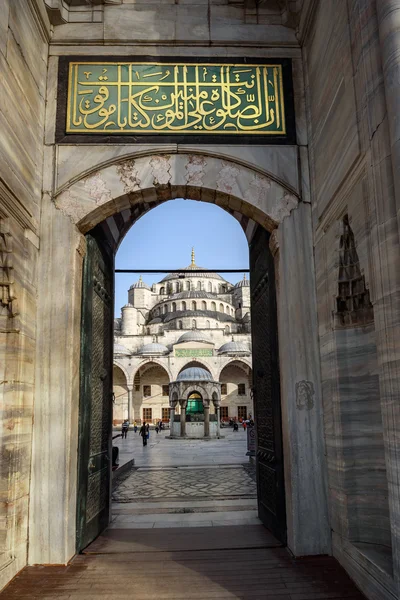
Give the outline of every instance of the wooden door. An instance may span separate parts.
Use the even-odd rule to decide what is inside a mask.
[[[286,521],[281,418],[279,362],[274,262],[269,247],[269,233],[259,226],[250,245],[250,270],[253,364],[253,392],[257,447],[256,454],[258,505],[260,519],[280,541],[286,544]]]
[[[110,508],[112,452],[111,438],[112,434],[112,375],[113,353],[113,296],[114,258],[112,249],[95,230],[87,236],[87,252],[84,262],[83,279],[80,381],[80,404],[78,466],[77,528],[77,551],[84,549],[108,525]]]

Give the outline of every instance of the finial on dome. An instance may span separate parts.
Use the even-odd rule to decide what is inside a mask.
[[[139,283],[142,283],[143,282],[142,277],[140,274],[139,279]]]
[[[243,281],[247,281],[246,275],[244,272]]]
[[[195,266],[195,256],[194,247],[192,247],[191,258],[191,266]]]

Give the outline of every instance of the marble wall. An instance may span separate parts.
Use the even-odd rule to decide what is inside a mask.
[[[303,49],[310,151],[311,190],[324,415],[328,468],[329,501],[334,555],[339,559],[369,598],[398,598],[399,590],[398,466],[394,458],[398,442],[396,431],[399,425],[398,415],[393,411],[394,394],[398,393],[399,357],[394,348],[394,340],[399,324],[399,269],[398,237],[388,121],[377,10],[382,3],[378,0],[351,0],[341,3],[331,0],[315,3],[306,0],[303,8],[309,16],[302,20],[299,35]],[[341,238],[345,214],[349,216],[361,272],[372,303],[373,321],[338,327],[337,306]]]
[[[43,157],[43,139],[49,31],[50,26],[42,3],[19,0],[3,0],[0,4],[0,269],[0,590],[27,562],[29,496],[34,397],[38,258],[39,252],[39,230]]]

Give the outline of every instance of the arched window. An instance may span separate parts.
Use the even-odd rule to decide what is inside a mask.
[[[197,290],[201,290],[202,285],[201,287],[201,281],[198,281],[197,284]]]
[[[189,292],[191,288],[190,281],[186,281],[186,288]]]
[[[219,311],[222,312],[224,312],[224,308],[222,303],[220,303],[219,307]]]
[[[202,301],[202,310],[207,310],[207,303],[204,301]]]
[[[182,303],[182,311],[186,311],[187,309],[186,303],[184,300]]]
[[[178,329],[182,329],[183,328],[183,324],[182,321],[179,321],[178,324]]]
[[[211,292],[212,292],[212,284],[210,281],[208,284],[208,291]]]
[[[197,310],[197,304],[194,300],[192,303],[192,309],[193,311]]]
[[[176,304],[174,301],[172,304],[172,312],[175,312],[176,310]]]
[[[176,287],[175,285],[176,289],[176,292],[179,292],[180,290],[180,282],[176,282]]]
[[[231,311],[231,315],[234,316],[234,310],[232,307]]]
[[[230,329],[229,325],[226,325],[225,328],[225,333],[229,334],[230,333]]]
[[[150,327],[147,327],[147,335],[150,335]]]
[[[195,329],[196,329],[197,326],[196,321],[197,320],[193,320],[192,323],[192,328]]]
[[[212,311],[216,311],[216,304],[215,302],[211,302],[211,309]]]
[[[166,314],[168,310],[168,307],[165,303],[164,308],[164,314]]]
[[[161,287],[160,290],[160,295],[164,295],[165,293],[165,287]]]
[[[210,321],[207,320],[206,323],[206,328],[209,329],[210,329]]]
[[[229,308],[227,305],[225,310],[226,314],[230,315],[229,314],[229,311],[230,313]]]

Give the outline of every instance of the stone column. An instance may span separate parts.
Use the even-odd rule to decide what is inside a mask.
[[[172,435],[173,431],[173,425],[175,417],[175,404],[174,406],[170,406],[170,435]]]
[[[325,554],[330,554],[331,534],[329,524],[327,494],[327,472],[325,448],[317,315],[314,259],[313,255],[311,219],[311,205],[301,202],[270,237],[270,248],[275,259],[278,318],[279,348],[281,383],[282,428],[285,463],[285,482],[288,546],[295,556]],[[301,395],[304,388],[308,393],[305,404]]]
[[[215,409],[217,420],[217,430],[216,437],[219,438],[220,438],[220,403],[217,399],[216,401],[214,400],[213,402]]]
[[[131,419],[132,413],[131,415],[132,409],[132,400],[133,392],[132,388],[128,388],[128,413],[127,417],[129,422],[131,423]]]
[[[207,400],[203,400],[204,412],[204,437],[210,437],[210,408],[209,401]]]
[[[187,401],[185,400],[181,400],[179,401],[181,409],[180,419],[181,433],[181,438],[186,437],[186,413]]]

